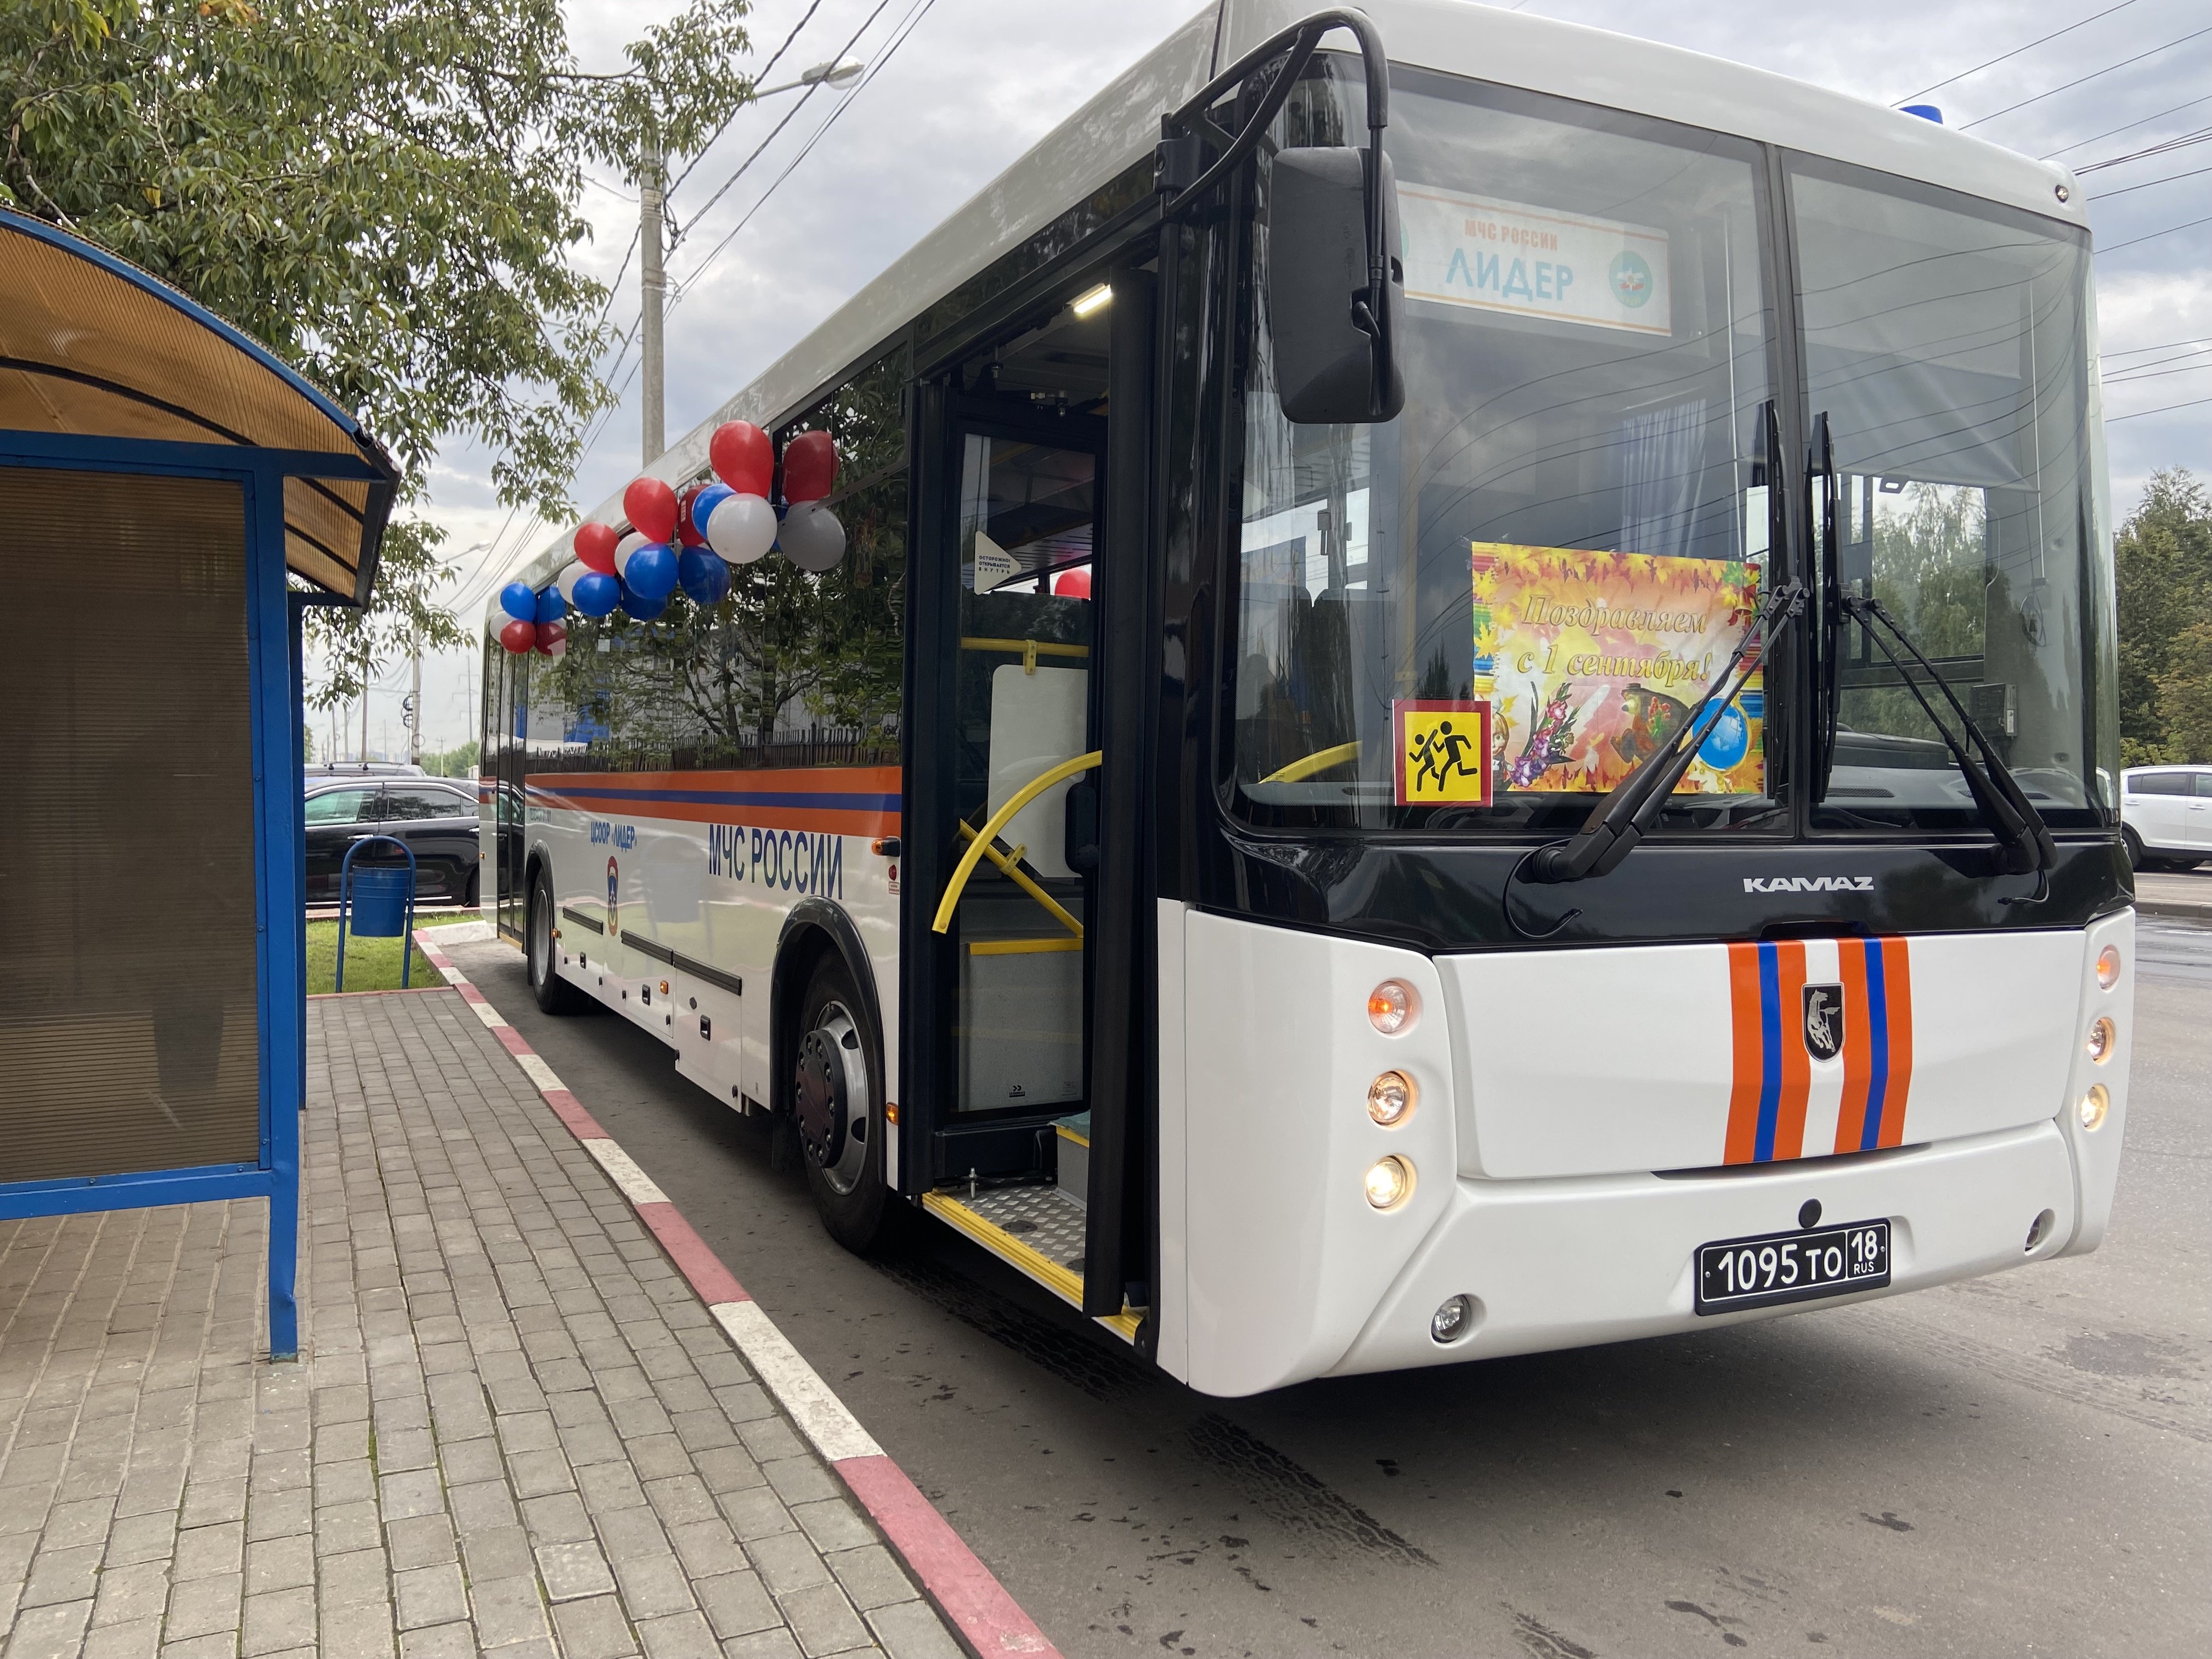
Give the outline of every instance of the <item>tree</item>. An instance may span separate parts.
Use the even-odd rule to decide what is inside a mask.
[[[2121,527],[2115,542],[2120,717],[2123,765],[2212,760],[2212,494],[2185,469],[2172,469],[2154,473],[2141,504]]]
[[[440,443],[466,435],[489,449],[500,501],[562,518],[582,425],[611,395],[593,368],[610,341],[605,290],[570,263],[589,228],[577,210],[588,167],[606,166],[635,184],[650,155],[699,149],[751,90],[736,66],[749,0],[696,0],[628,46],[623,69],[586,73],[569,50],[558,0],[12,0],[0,9],[1,200],[100,242],[169,281],[318,380],[388,446],[404,471],[403,502],[419,500]],[[465,642],[469,636],[439,602],[446,580],[436,530],[401,516],[392,525],[372,611],[316,609],[310,623],[334,669],[315,700],[325,707],[353,696],[393,651]]]

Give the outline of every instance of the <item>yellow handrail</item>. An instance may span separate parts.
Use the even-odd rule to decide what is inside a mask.
[[[1054,766],[1018,791],[978,831],[957,865],[933,921],[933,930],[940,933],[946,933],[959,897],[987,848],[1022,808],[1055,783],[1102,764],[1103,751],[1091,751]]]
[[[1029,640],[963,636],[959,642],[963,650],[1008,653],[1020,656],[1033,651],[1036,654],[1086,658],[1090,653],[1090,647]]]
[[[1084,936],[1084,926],[1019,868],[1018,860],[1001,854],[995,846],[985,845],[985,854],[998,868],[1069,930],[1079,943]],[[976,840],[975,831],[963,821],[957,826],[963,839]]]
[[[1361,750],[1361,741],[1354,740],[1305,757],[1258,781],[1261,784],[1283,783],[1299,781],[1346,761],[1358,758]]]

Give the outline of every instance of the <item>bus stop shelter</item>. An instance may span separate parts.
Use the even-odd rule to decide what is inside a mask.
[[[273,1357],[295,1356],[300,1110],[305,1092],[304,906],[301,616],[307,603],[366,604],[398,472],[353,417],[258,343],[150,275],[43,222],[0,209],[0,588],[15,623],[0,650],[0,753],[8,785],[0,819],[0,1218],[261,1196],[270,1199],[269,1334]]]

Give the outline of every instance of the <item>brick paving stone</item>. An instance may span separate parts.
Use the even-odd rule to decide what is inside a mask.
[[[264,1357],[265,1205],[242,1201],[0,1223],[0,1659],[84,1654],[91,1659],[617,1659],[887,1652],[900,1659],[939,1659],[959,1648],[611,1185],[456,994],[311,1004],[301,1253],[302,1363],[272,1367]]]

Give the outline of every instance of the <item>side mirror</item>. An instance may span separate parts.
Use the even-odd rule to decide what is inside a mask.
[[[1365,301],[1369,284],[1365,151],[1345,146],[1282,149],[1273,158],[1268,195],[1268,303],[1275,374],[1282,413],[1292,422],[1341,424],[1389,421],[1401,412],[1406,394],[1399,351],[1403,299],[1403,277],[1394,174],[1387,155],[1381,159],[1379,179],[1386,248],[1391,250],[1379,316]]]

